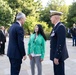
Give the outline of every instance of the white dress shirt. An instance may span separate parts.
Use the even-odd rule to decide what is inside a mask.
[[[59,22],[59,21],[53,26],[55,27]]]
[[[16,22],[18,22],[20,26],[22,26],[20,22],[18,21]]]

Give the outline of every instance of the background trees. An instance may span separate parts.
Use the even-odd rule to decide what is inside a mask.
[[[46,8],[43,10],[42,9],[40,16],[41,14],[40,20],[47,22],[49,26],[53,26],[52,25],[49,18],[49,13],[50,15],[49,11],[51,10],[55,10],[63,12],[63,15],[61,17],[61,21],[65,23],[66,23],[68,10],[68,6],[66,5],[64,0],[49,0],[49,1]]]
[[[74,3],[71,5],[70,5],[68,13],[67,22],[68,24],[67,25],[68,27],[72,27],[73,23],[76,23],[76,2],[72,2]]]
[[[7,2],[2,0],[0,0],[0,26],[3,25],[7,27],[8,26],[14,21],[14,13],[10,7],[9,6]]]
[[[15,16],[18,12],[22,12],[26,14],[27,18],[25,25],[24,23],[24,28],[27,34],[30,34],[32,31],[33,33],[34,27],[37,23],[42,24],[43,27],[45,32],[48,33],[46,32],[50,33],[51,30],[53,25],[51,24],[50,17],[49,18],[50,14],[49,11],[51,10],[55,10],[63,12],[63,15],[61,16],[61,20],[66,26],[67,27],[71,27],[74,22],[75,24],[76,20],[76,12],[75,8],[76,6],[76,2],[73,2],[72,5],[68,6],[65,4],[65,0],[49,0],[49,2],[48,2],[46,7],[43,7],[41,1],[42,0],[0,0],[0,25],[3,25],[7,27],[12,24],[15,20]]]

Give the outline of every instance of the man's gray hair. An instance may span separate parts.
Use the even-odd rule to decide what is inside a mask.
[[[25,14],[21,12],[17,14],[16,19],[16,20],[20,20],[21,18],[25,18]]]

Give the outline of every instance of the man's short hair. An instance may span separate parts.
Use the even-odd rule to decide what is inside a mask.
[[[16,17],[16,20],[20,20],[21,18],[25,18],[25,14],[21,12],[19,12]]]

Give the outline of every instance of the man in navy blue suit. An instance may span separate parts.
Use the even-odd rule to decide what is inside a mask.
[[[17,21],[14,23],[12,25],[9,30],[9,42],[7,55],[9,58],[9,59],[11,66],[11,74],[9,75],[19,75],[20,70],[22,61],[23,58],[25,61],[26,57],[26,54],[24,46],[24,31],[22,27],[22,26],[24,23],[26,19],[26,17],[24,13],[21,12],[17,14],[16,19]]]
[[[64,24],[63,25],[60,21],[60,17],[62,14],[62,12],[54,11],[50,11],[50,16],[51,14],[50,19],[51,21],[53,25],[54,23],[54,28],[52,30],[50,37],[50,60],[54,61],[53,62],[54,71],[54,75],[65,75],[64,61],[64,60],[68,58],[68,54],[66,46],[66,30]]]

